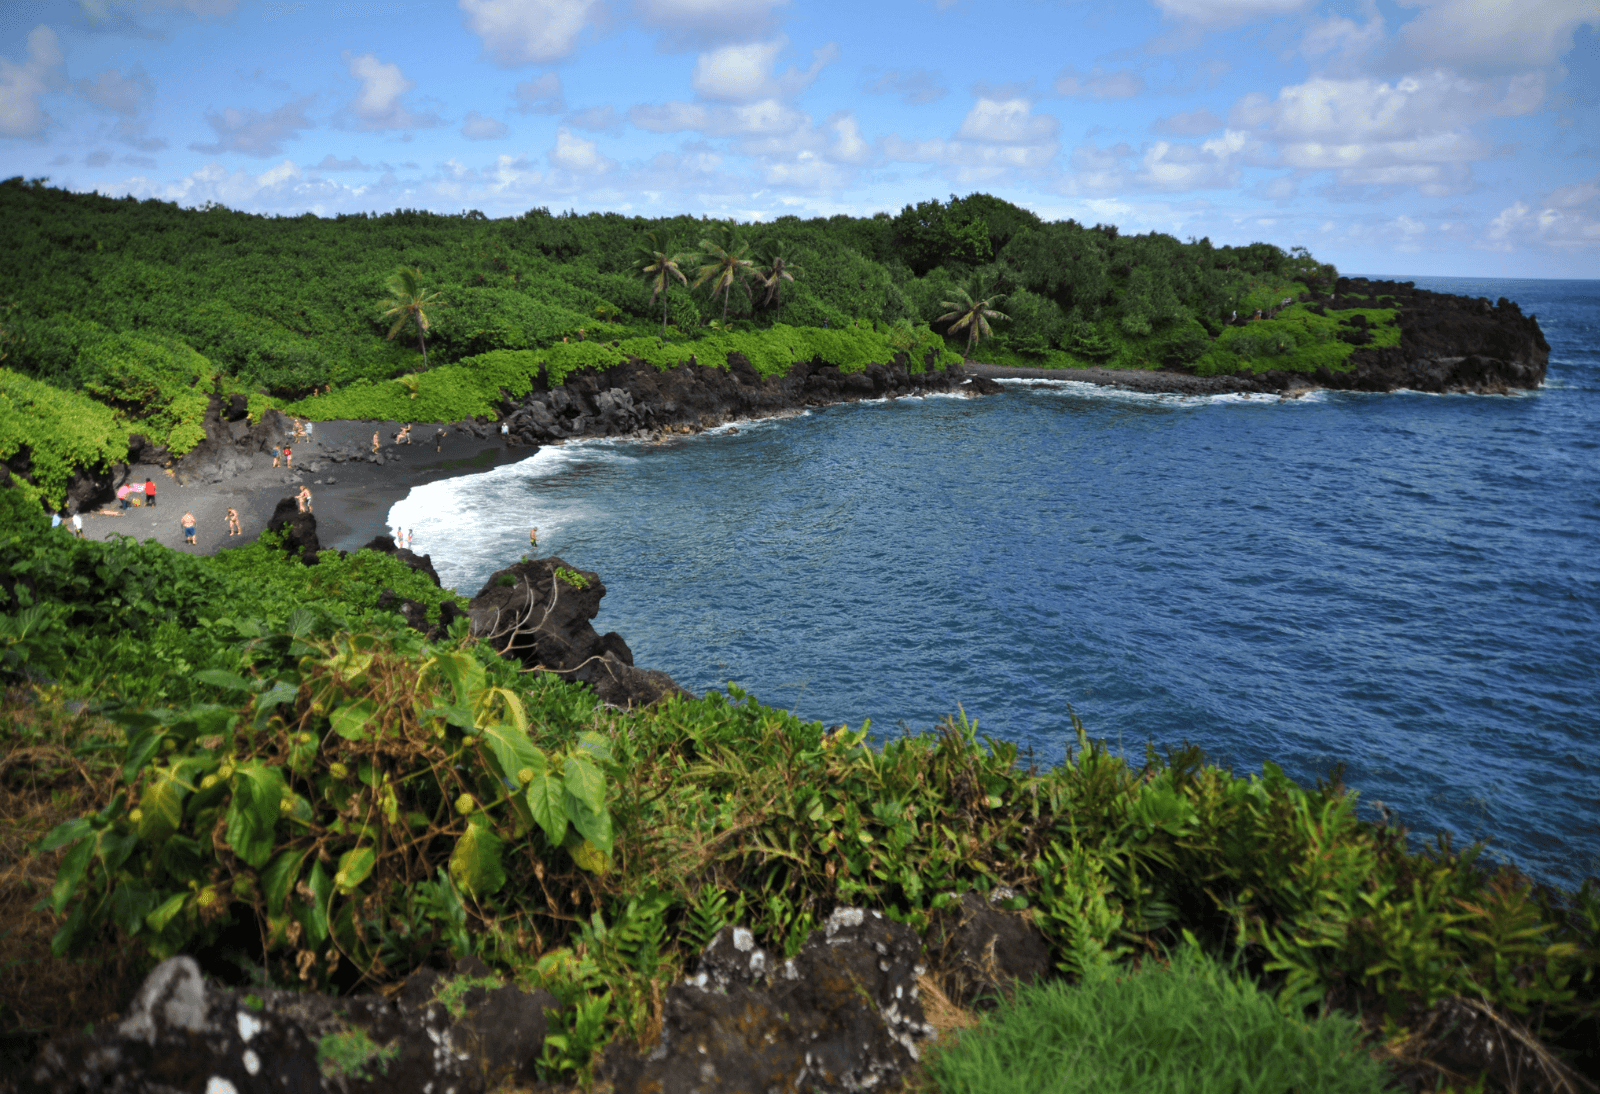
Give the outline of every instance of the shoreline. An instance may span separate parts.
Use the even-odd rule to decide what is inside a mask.
[[[970,374],[992,380],[1007,379],[1036,379],[1063,382],[1080,382],[1107,387],[1117,387],[1148,394],[1207,395],[1240,394],[1275,394],[1295,397],[1320,388],[1308,375],[1300,385],[1290,381],[1284,384],[1239,374],[1205,377],[1167,370],[1117,369],[1100,367],[1067,369],[1002,367],[967,361],[965,367]]]

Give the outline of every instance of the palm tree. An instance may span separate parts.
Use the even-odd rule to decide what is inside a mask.
[[[720,292],[724,299],[722,321],[726,325],[728,302],[732,287],[737,283],[749,294],[748,285],[744,284],[744,279],[756,276],[753,259],[746,257],[749,245],[737,238],[732,224],[719,226],[713,238],[702,239],[699,244],[702,249],[695,287],[709,282],[711,286],[711,299],[713,303]]]
[[[765,308],[773,305],[774,301],[781,312],[782,308],[781,281],[795,281],[793,274],[804,272],[802,268],[791,263],[778,251],[774,250],[760,260],[760,264],[754,267],[757,276],[767,290],[761,305]]]
[[[987,320],[992,319],[1007,320],[1011,318],[995,309],[1004,302],[1006,294],[986,294],[986,286],[983,278],[979,277],[975,284],[975,293],[963,287],[956,289],[957,301],[941,301],[941,306],[952,310],[937,318],[936,322],[952,321],[946,333],[951,336],[965,327],[968,331],[967,355],[970,355],[979,338],[992,336],[993,332]]]
[[[387,340],[393,340],[407,322],[414,322],[424,362],[424,369],[428,368],[425,334],[431,325],[426,310],[442,305],[441,293],[427,291],[421,287],[422,271],[418,268],[401,267],[386,283],[393,297],[380,303],[385,309],[382,318],[395,320],[387,335]]]
[[[655,230],[645,233],[645,242],[637,246],[634,267],[648,279],[652,287],[651,306],[659,294],[663,304],[662,337],[666,335],[668,307],[667,291],[673,278],[687,286],[687,278],[680,268],[679,263],[696,261],[698,257],[680,253],[673,255],[674,243],[670,238],[664,239]]]

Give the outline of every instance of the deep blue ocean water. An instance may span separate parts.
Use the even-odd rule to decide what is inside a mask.
[[[1366,802],[1385,801],[1413,831],[1492,839],[1491,853],[1566,886],[1600,867],[1600,281],[1416,279],[1421,288],[1514,300],[1538,317],[1553,350],[1545,389],[1512,397],[1320,394],[1303,399],[1146,397],[1076,384],[1012,382],[999,398],[905,400],[840,407],[658,446],[600,441],[545,449],[526,462],[421,488],[396,506],[390,522],[412,528],[444,579],[467,593],[525,551],[528,526],[539,525],[541,548],[601,574],[609,590],[596,628],[621,632],[641,665],[664,670],[695,692],[736,682],[767,702],[825,722],[923,731],[957,709],[1053,763],[1073,738],[1068,709],[1137,762],[1146,745],[1200,744],[1213,760],[1250,772],[1269,759],[1307,783],[1338,768]]]

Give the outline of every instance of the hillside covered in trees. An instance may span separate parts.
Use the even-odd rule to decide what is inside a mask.
[[[293,399],[328,385],[389,378],[422,365],[414,331],[388,341],[384,285],[399,266],[419,269],[424,290],[436,294],[427,341],[428,362],[441,365],[494,350],[539,348],[570,339],[660,333],[664,310],[639,269],[640,248],[656,240],[687,277],[668,279],[664,312],[673,339],[693,338],[713,322],[733,328],[931,325],[942,334],[963,290],[1002,313],[980,354],[984,360],[1048,365],[1192,366],[1206,356],[1232,316],[1278,305],[1284,296],[1331,288],[1336,273],[1307,254],[1262,243],[1230,248],[1158,234],[1125,237],[1114,227],[1048,221],[988,194],[925,201],[891,214],[731,225],[680,216],[651,219],[613,214],[555,215],[543,208],[503,220],[405,210],[382,215],[281,218],[74,193],[15,178],[0,185],[0,241],[9,257],[0,275],[8,367],[118,403],[138,399],[158,375],[219,371],[234,389]],[[731,274],[693,288],[699,269],[732,258]],[[1247,363],[1231,353],[1210,371],[1233,371]],[[964,327],[951,344],[967,349]]]

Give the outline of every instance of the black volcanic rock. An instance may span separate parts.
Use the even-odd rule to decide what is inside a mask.
[[[293,496],[280,499],[267,526],[268,531],[285,533],[284,547],[292,557],[296,557],[307,565],[316,565],[321,548],[314,514],[300,511],[297,501]]]

